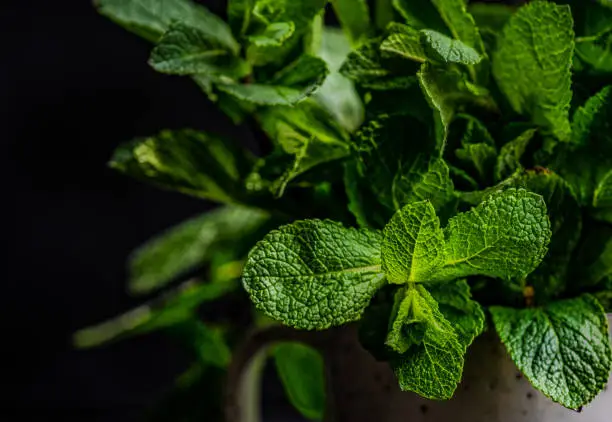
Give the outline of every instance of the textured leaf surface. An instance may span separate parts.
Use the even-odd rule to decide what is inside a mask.
[[[271,232],[251,250],[243,274],[244,285],[256,307],[272,318],[293,327],[303,329],[323,329],[347,323],[358,319],[374,294],[386,282],[382,273],[380,254],[382,237],[379,233],[365,230],[348,229],[337,223],[329,221],[305,220],[288,225]]]
[[[478,63],[482,60],[482,56],[473,48],[458,40],[455,40],[441,33],[431,30],[421,30],[421,38],[429,57],[434,60],[445,64],[456,63],[467,65],[473,65]]]
[[[420,39],[419,33],[410,34],[400,33],[394,33],[384,40],[380,47],[382,52],[389,55],[396,55],[411,60],[422,63],[426,61],[428,58],[425,52]]]
[[[422,285],[411,285],[406,290],[405,297],[400,307],[401,312],[396,315],[391,333],[398,333],[395,328],[403,325],[404,336],[411,337],[410,343],[420,340],[419,344],[412,344],[405,353],[393,359],[391,363],[399,383],[401,390],[412,391],[426,398],[441,400],[451,398],[461,378],[464,361],[465,348],[461,343],[453,327],[440,311],[435,300]]]
[[[500,181],[511,176],[513,173],[522,168],[521,162],[520,161],[529,143],[535,134],[537,129],[528,129],[516,138],[502,146],[495,167],[495,180]]]
[[[131,256],[129,262],[129,280],[128,285],[131,292],[136,293],[148,293],[161,287],[192,270],[200,267],[212,258],[217,249],[222,246],[236,246],[246,237],[252,234],[268,220],[268,215],[264,211],[241,207],[228,206],[210,212],[187,221],[154,238],[138,249]]]
[[[179,75],[192,74],[226,75],[230,77],[239,78],[246,76],[250,71],[249,65],[237,57],[216,39],[204,32],[181,22],[177,22],[171,25],[161,38],[151,54],[149,62],[154,69],[160,72]]]
[[[332,0],[331,2],[337,17],[340,22],[341,26],[352,44],[357,45],[362,38],[368,34],[371,25],[368,5],[366,0]]]
[[[493,57],[493,73],[500,88],[515,111],[530,117],[533,122],[551,132],[554,136],[563,141],[570,141],[571,131],[568,114],[572,95],[571,88],[571,67],[574,43],[573,22],[569,6],[560,6],[547,2],[541,1],[529,3],[521,8],[509,19],[497,44],[497,49]]]
[[[449,220],[448,226],[444,229],[446,245],[445,264],[434,276],[432,280],[448,280],[473,275],[481,275],[509,280],[522,279],[535,269],[545,256],[551,235],[550,222],[547,215],[546,204],[541,196],[521,189],[509,189],[491,195],[476,207]]]
[[[477,337],[482,334],[485,328],[485,315],[483,310],[479,303],[471,299],[471,295],[470,288],[466,280],[463,279],[447,283],[439,283],[427,285],[426,287],[432,296],[438,303],[439,309],[447,320],[450,322],[457,333],[459,341],[467,348],[473,341]]]
[[[273,348],[273,353],[276,369],[284,388],[285,392],[291,403],[302,415],[311,420],[322,421],[324,416],[326,403],[325,382],[325,370],[323,358],[317,350],[300,343],[280,343]]]
[[[601,306],[594,297],[586,294],[578,298],[551,303],[542,308],[517,310],[509,308],[492,307],[491,312],[496,329],[512,358],[534,387],[555,401],[571,409],[578,409],[587,404],[601,391],[609,378],[612,359],[610,348],[607,318]]]
[[[431,276],[444,261],[444,237],[439,220],[433,207],[427,200],[407,205],[397,212],[384,229],[384,238],[382,248],[382,266],[389,281],[393,283],[421,282],[430,280]]]
[[[95,0],[94,3],[101,14],[109,18],[118,24],[150,41],[156,42],[168,28],[172,22],[181,21],[208,34],[212,38],[216,39],[227,48],[235,53],[239,51],[239,45],[233,37],[229,26],[220,18],[212,13],[208,9],[189,0]]]
[[[147,138],[137,139],[121,146],[116,150],[110,163],[111,167],[138,179],[150,182],[164,188],[175,190],[191,195],[221,202],[237,202],[243,195],[242,177],[250,166],[250,160],[245,151],[242,151],[230,142],[205,133],[191,130],[162,131],[159,135]]]

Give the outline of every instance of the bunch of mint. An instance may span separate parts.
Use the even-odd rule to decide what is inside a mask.
[[[110,165],[125,173],[160,186],[244,209],[261,209],[277,229],[270,232],[248,252],[241,281],[257,309],[274,319],[297,329],[318,330],[359,321],[364,346],[393,367],[401,388],[435,400],[451,398],[460,380],[466,351],[489,319],[518,367],[535,387],[567,408],[577,409],[591,401],[607,383],[612,363],[606,311],[612,307],[612,5],[607,1],[532,1],[519,7],[451,0],[313,0],[229,0],[226,23],[202,6],[187,0],[97,0],[99,11],[132,31],[156,43],[149,62],[159,72],[189,76],[233,121],[264,134],[268,154],[259,157],[241,147],[239,141],[191,130],[169,131],[128,143],[117,151]],[[246,244],[229,220],[218,231],[230,230],[237,251]],[[178,255],[194,256],[192,264],[208,258],[184,248]],[[334,13],[342,29],[324,25]]]

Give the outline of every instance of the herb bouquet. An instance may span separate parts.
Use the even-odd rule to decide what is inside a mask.
[[[245,260],[241,281],[255,307],[270,318],[300,330],[321,330],[358,322],[362,344],[378,359],[388,362],[401,389],[434,400],[451,399],[461,381],[466,353],[487,326],[497,333],[517,368],[534,387],[555,402],[575,411],[590,403],[607,384],[612,363],[606,311],[612,307],[612,5],[607,1],[533,1],[518,7],[450,0],[378,0],[278,0],[229,0],[226,23],[203,7],[184,0],[98,0],[99,11],[129,29],[156,43],[149,62],[159,72],[190,76],[230,118],[253,129],[266,153],[255,156],[236,142],[196,131],[165,132],[120,147],[111,166],[132,176],[191,195],[264,211],[276,227],[253,246]],[[323,25],[333,12],[343,31]]]

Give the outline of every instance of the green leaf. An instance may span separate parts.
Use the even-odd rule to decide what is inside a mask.
[[[555,401],[568,408],[577,410],[592,401],[597,394],[603,389],[609,378],[612,359],[610,348],[607,318],[601,306],[593,296],[586,295],[577,298],[555,302],[540,308],[518,310],[509,308],[497,307],[490,308],[494,324],[511,357],[533,386]]]
[[[221,202],[240,202],[244,195],[242,181],[246,171],[250,166],[250,158],[245,151],[239,149],[226,140],[201,132],[191,130],[171,131],[166,130],[153,137],[140,138],[121,146],[116,150],[110,163],[111,167],[138,179],[152,183],[161,187],[179,191],[186,194]]]
[[[466,349],[473,341],[477,337],[484,332],[485,326],[485,315],[483,310],[479,303],[471,299],[471,294],[470,287],[465,279],[445,283],[439,283],[427,285],[427,289],[438,304],[439,309],[447,320],[451,323],[458,335],[458,339]]]
[[[256,0],[253,14],[261,21],[267,24],[278,22],[294,22],[296,30],[296,34],[301,35],[307,30],[312,20],[322,11],[328,0],[312,0],[306,1],[284,0]]]
[[[370,32],[371,25],[368,5],[366,0],[331,0],[336,15],[343,29],[352,45],[358,45],[361,40]]]
[[[450,34],[446,25],[442,19],[436,8],[431,0],[393,0],[393,6],[411,27],[418,29],[431,29],[443,33]]]
[[[269,218],[268,214],[259,210],[241,207],[227,206],[212,211],[184,222],[155,237],[132,253],[129,260],[129,289],[132,293],[143,294],[159,289],[171,281],[201,266],[206,262],[212,259],[220,247],[235,246],[259,229]]]
[[[593,295],[598,301],[607,313],[608,313],[612,312],[612,291],[608,290],[604,290],[606,291],[601,291],[594,294]]]
[[[261,111],[258,115],[262,129],[277,146],[276,152],[266,159],[262,161],[249,178],[250,189],[254,191],[266,188],[277,196],[282,196],[289,182],[309,170],[319,165],[349,156],[348,134],[333,119],[326,110],[313,101],[305,101],[294,107],[270,107]]]
[[[494,33],[500,32],[509,19],[515,11],[513,7],[505,4],[497,3],[472,3],[468,5],[468,12],[472,15],[477,26],[480,30],[486,29],[496,32]]]
[[[252,249],[248,257],[243,274],[243,283],[256,307],[270,317],[293,327],[301,329],[323,329],[358,320],[374,294],[386,282],[381,269],[380,253],[382,237],[379,233],[366,230],[348,229],[337,223],[329,221],[305,220],[284,226],[270,233]]]
[[[327,64],[330,71],[329,75],[314,96],[314,99],[331,113],[342,127],[351,132],[357,130],[364,118],[364,106],[352,82],[340,73],[340,67],[350,52],[350,44],[342,32],[334,28],[326,27],[323,31],[319,55]]]
[[[612,207],[612,168],[602,179],[599,183],[595,191],[593,198],[593,206],[597,208],[608,208]]]
[[[277,372],[282,382],[285,391],[292,405],[307,419],[319,421],[323,420],[326,405],[325,374],[324,362],[320,353],[315,349],[300,343],[281,343],[273,347],[273,354]]]
[[[423,63],[428,59],[421,42],[418,31],[413,34],[395,33],[386,38],[380,46],[381,51],[385,54],[390,55],[396,55],[404,58],[410,60]]]
[[[480,179],[485,183],[493,178],[494,169],[497,159],[497,151],[495,147],[485,143],[476,143],[472,144],[467,144],[455,151],[457,158],[471,167],[475,169]]]
[[[482,61],[483,57],[473,48],[458,40],[455,40],[441,33],[431,30],[421,30],[421,37],[427,56],[434,61],[445,64],[456,63],[467,65],[473,65]]]
[[[391,363],[399,383],[401,389],[405,391],[412,391],[426,398],[440,400],[451,398],[461,378],[464,361],[465,348],[461,343],[453,327],[440,311],[435,300],[423,286],[411,284],[405,290],[405,296],[399,307],[399,311],[394,317],[390,333],[394,335],[402,335],[409,338],[406,342],[409,346],[406,352],[392,359]]]
[[[305,99],[315,93],[327,76],[328,70],[324,61],[316,57],[308,55],[303,55],[295,61],[275,75],[270,84],[251,84],[219,83],[217,88],[239,100],[259,105],[284,105],[288,106],[293,105]]]
[[[591,2],[587,3],[577,2],[572,2],[572,9],[575,13],[577,32],[580,36],[576,39],[576,51],[579,58],[585,62],[596,71],[605,72],[612,72],[612,9]]]
[[[493,57],[493,73],[501,90],[505,95],[512,107],[517,113],[529,116],[533,122],[547,130],[560,140],[569,142],[571,135],[571,129],[569,121],[569,108],[572,95],[571,86],[571,67],[574,43],[573,22],[570,8],[543,1],[529,3],[521,8],[509,19],[497,44],[497,49]]]
[[[188,282],[168,294],[107,321],[78,331],[74,336],[75,346],[79,348],[90,348],[132,337],[171,327],[175,327],[193,319],[196,308],[202,303],[212,301],[237,288],[237,284],[212,284]]]
[[[542,262],[533,273],[529,275],[527,282],[535,288],[536,298],[546,300],[562,292],[567,283],[574,283],[567,275],[570,259],[577,245],[581,234],[582,222],[581,210],[573,190],[563,179],[554,173],[547,171],[534,171],[530,170],[514,177],[511,182],[513,186],[524,188],[542,196],[546,204],[551,225],[551,239],[548,251]]]
[[[537,267],[545,256],[551,235],[551,230],[545,202],[541,196],[522,189],[508,189],[501,192],[495,192],[476,207],[451,219],[444,230],[445,238],[445,263],[433,277],[431,281],[456,279],[472,275],[480,275],[512,281],[523,279]]]
[[[573,118],[574,141],[575,145],[570,145],[557,152],[548,166],[564,177],[572,186],[583,205],[592,205],[594,193],[598,185],[612,168],[612,138],[610,128],[612,117],[612,87],[608,86],[587,101],[585,105],[577,110]]]
[[[394,204],[396,209],[400,209],[405,205],[413,202],[427,200],[432,204],[436,212],[444,214],[455,206],[455,199],[452,181],[450,177],[449,169],[444,160],[437,158],[431,158],[427,164],[424,155],[419,155],[415,159],[409,169],[402,169],[401,164],[392,186]]]
[[[511,141],[507,143],[502,147],[495,166],[495,180],[498,182],[510,176],[518,170],[523,168],[520,161],[529,143],[537,131],[536,129],[529,129]]]
[[[579,269],[578,274],[576,277],[582,288],[584,288],[596,285],[606,278],[612,276],[612,229],[609,225],[596,224],[588,228],[589,229],[581,242],[581,247],[573,264]]]
[[[295,26],[293,22],[276,22],[268,25],[261,33],[254,35],[250,35],[248,39],[250,43],[257,47],[277,47],[282,45],[292,36],[295,31]]]
[[[444,262],[444,235],[440,227],[440,222],[432,205],[427,200],[407,205],[396,213],[384,229],[384,238],[382,246],[382,267],[389,282],[400,284],[411,282],[422,282],[431,280],[433,275]]]
[[[157,42],[162,35],[174,21],[180,21],[207,34],[210,39],[215,39],[236,54],[241,48],[234,38],[228,25],[220,18],[212,13],[208,9],[189,0],[93,0],[98,12],[125,28],[150,41]]]
[[[192,318],[184,323],[172,328],[172,334],[179,337],[194,353],[200,362],[205,365],[209,364],[221,368],[227,368],[231,362],[232,352],[224,338],[224,334],[221,329],[210,327],[196,318]]]
[[[225,76],[235,78],[242,78],[250,73],[250,68],[248,64],[237,57],[216,39],[205,32],[180,22],[176,22],[169,27],[153,50],[149,61],[150,65],[156,70],[163,73],[183,75],[190,74],[201,74]]]
[[[253,17],[252,14],[255,0],[228,0],[228,6],[227,11],[228,17],[228,21],[234,35],[239,38],[244,37],[247,33],[252,22]]]

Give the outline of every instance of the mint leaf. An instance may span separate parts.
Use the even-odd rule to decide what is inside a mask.
[[[557,152],[549,166],[564,177],[572,185],[582,205],[592,205],[594,192],[598,185],[612,168],[612,139],[610,135],[610,121],[612,121],[612,87],[608,86],[587,101],[585,105],[577,110],[573,118],[574,141],[575,145],[569,145]]]
[[[473,48],[458,40],[455,40],[445,35],[432,30],[421,30],[421,38],[428,56],[434,61],[446,64],[452,63],[456,63],[468,65],[473,65],[481,62],[482,56]]]
[[[317,350],[304,344],[292,342],[293,343],[281,343],[273,347],[272,353],[274,358],[276,369],[284,388],[285,392],[291,403],[302,415],[311,420],[323,420],[326,405],[325,378],[325,370],[323,358]]]
[[[327,0],[312,0],[306,1],[284,0],[255,0],[255,4],[253,14],[262,22],[268,24],[276,22],[294,22],[296,30],[296,34],[300,35],[307,31],[310,23],[325,7]]]
[[[314,96],[314,99],[331,113],[342,127],[351,132],[357,130],[364,118],[364,106],[352,82],[340,73],[340,67],[352,49],[347,39],[342,32],[334,28],[327,27],[323,30],[320,50],[317,54],[327,63],[330,73]]]
[[[171,281],[184,274],[203,265],[206,261],[210,261],[219,248],[236,246],[258,230],[270,218],[265,212],[253,209],[241,207],[227,206],[212,211],[184,222],[155,237],[133,252],[129,260],[129,279],[128,284],[130,292],[140,294],[149,293],[162,287]]]
[[[415,159],[410,168],[406,169],[400,168],[393,181],[392,190],[395,209],[400,209],[405,205],[413,202],[425,200],[429,201],[433,206],[436,211],[445,214],[452,209],[455,204],[455,198],[453,188],[453,184],[449,173],[449,169],[444,160],[437,158],[433,158],[427,163],[424,155],[419,155]]]
[[[371,25],[368,5],[366,0],[331,0],[335,13],[339,20],[342,28],[346,34],[351,44],[356,45],[370,32],[370,27]]]
[[[495,180],[500,181],[510,176],[518,170],[522,169],[521,160],[529,143],[532,139],[536,132],[536,129],[529,129],[511,141],[507,143],[502,147],[495,166]]]
[[[602,390],[609,378],[612,360],[610,348],[607,318],[601,306],[593,296],[583,295],[577,298],[552,303],[541,308],[517,310],[509,308],[495,307],[490,308],[494,324],[511,357],[533,386],[555,401],[571,409],[578,409],[587,404]]]
[[[410,26],[417,29],[432,29],[439,32],[450,34],[446,25],[437,10],[432,1],[428,0],[393,0],[392,2],[394,7]]]
[[[110,163],[111,167],[138,179],[149,182],[164,188],[175,190],[194,196],[221,202],[240,202],[244,196],[242,181],[250,165],[251,157],[228,141],[205,133],[192,130],[182,130],[180,131],[162,131],[156,136],[137,139],[121,146],[116,150]]]
[[[585,62],[596,71],[605,72],[612,72],[612,26],[610,23],[612,19],[612,9],[592,2],[587,3],[577,2],[573,2],[572,7],[574,15],[577,20],[576,24],[578,36],[576,42],[576,51],[579,58]]]
[[[496,33],[502,30],[502,29],[514,12],[514,7],[505,4],[497,3],[472,3],[468,5],[468,11],[473,17],[476,24],[481,32],[483,29],[495,32]]]
[[[329,221],[305,220],[284,226],[268,234],[250,251],[243,273],[243,283],[256,307],[272,318],[299,329],[323,329],[358,320],[374,294],[386,282],[381,269],[380,251],[382,239],[379,233],[366,230],[348,229],[337,223]]]
[[[405,290],[405,297],[399,307],[399,311],[394,317],[391,332],[391,339],[396,335],[401,335],[400,331],[404,331],[403,335],[407,337],[409,346],[406,352],[390,361],[397,378],[401,389],[405,391],[412,391],[426,398],[439,400],[448,399],[452,396],[461,378],[463,369],[465,349],[452,326],[440,311],[435,300],[423,286],[411,284]]]
[[[160,72],[179,75],[194,74],[221,75],[236,78],[242,78],[250,73],[250,67],[247,63],[236,57],[225,46],[205,32],[180,22],[173,23],[160,39],[157,46],[153,49],[149,62],[154,69]]]
[[[228,5],[227,9],[228,21],[234,35],[239,38],[244,37],[248,31],[253,19],[252,13],[255,0],[228,0]]]
[[[411,282],[421,282],[431,280],[433,274],[444,262],[444,235],[440,227],[440,222],[432,205],[427,200],[407,205],[396,213],[386,226],[384,230],[384,238],[382,246],[382,267],[389,282],[400,284]]]
[[[194,317],[196,308],[202,303],[214,300],[235,289],[238,284],[201,284],[192,282],[184,285],[169,294],[140,306],[112,319],[76,332],[73,339],[76,347],[81,348],[91,348],[159,330],[178,327],[186,324],[190,325]],[[206,343],[215,351],[216,355],[226,355],[218,359],[214,357],[208,362],[223,367],[229,362],[229,349],[212,327],[203,326],[202,330],[207,330],[206,337],[212,341]]]
[[[152,42],[156,42],[174,21],[180,21],[207,34],[210,39],[215,39],[235,54],[239,51],[240,46],[233,37],[229,26],[206,8],[189,0],[93,0],[99,13],[109,18],[123,27]]]
[[[492,178],[494,171],[495,164],[497,160],[497,151],[495,147],[485,143],[475,143],[473,144],[467,144],[455,151],[457,158],[470,167],[476,170],[480,180],[485,183]]]
[[[601,305],[604,309],[606,313],[608,313],[612,312],[612,291],[610,290],[604,290],[606,291],[601,291],[593,294],[593,295]]]
[[[612,168],[601,180],[595,190],[593,198],[593,206],[597,208],[608,208],[612,207]]]
[[[258,115],[262,129],[278,147],[270,157],[261,162],[259,166],[249,178],[250,190],[268,189],[277,196],[281,196],[289,182],[309,170],[319,165],[345,157],[349,155],[348,135],[332,118],[326,111],[313,101],[305,101],[294,107],[270,107],[261,111]],[[260,183],[256,184],[257,179]]]
[[[437,283],[427,285],[427,289],[438,304],[440,310],[444,316],[451,324],[454,328],[462,345],[467,348],[473,341],[477,337],[482,334],[485,328],[485,315],[483,310],[479,303],[471,299],[471,295],[470,288],[466,280],[464,279],[446,283]]]
[[[396,55],[406,59],[422,63],[427,61],[428,57],[426,54],[421,42],[419,33],[415,31],[415,34],[396,33],[392,34],[381,43],[380,49],[383,53],[391,56]]]
[[[491,195],[476,207],[451,219],[444,230],[445,240],[445,263],[433,276],[431,280],[449,280],[474,275],[481,275],[508,280],[521,280],[536,268],[545,256],[551,235],[550,222],[547,215],[546,204],[541,196],[521,189],[509,189]]]
[[[568,116],[571,97],[571,68],[574,42],[573,21],[569,6],[560,6],[543,1],[529,3],[521,8],[510,18],[498,40],[497,49],[493,57],[493,73],[501,90],[505,95],[512,107],[517,113],[529,116],[533,122],[550,132],[561,141],[570,141],[571,129]]]
[[[268,25],[261,33],[248,36],[249,43],[257,47],[279,47],[292,36],[295,31],[295,24],[292,22],[276,22]]]
[[[275,75],[269,84],[253,84],[219,83],[217,88],[239,100],[259,105],[293,105],[305,99],[315,93],[328,74],[328,70],[324,61],[316,57],[308,55],[303,55],[295,61]]]

